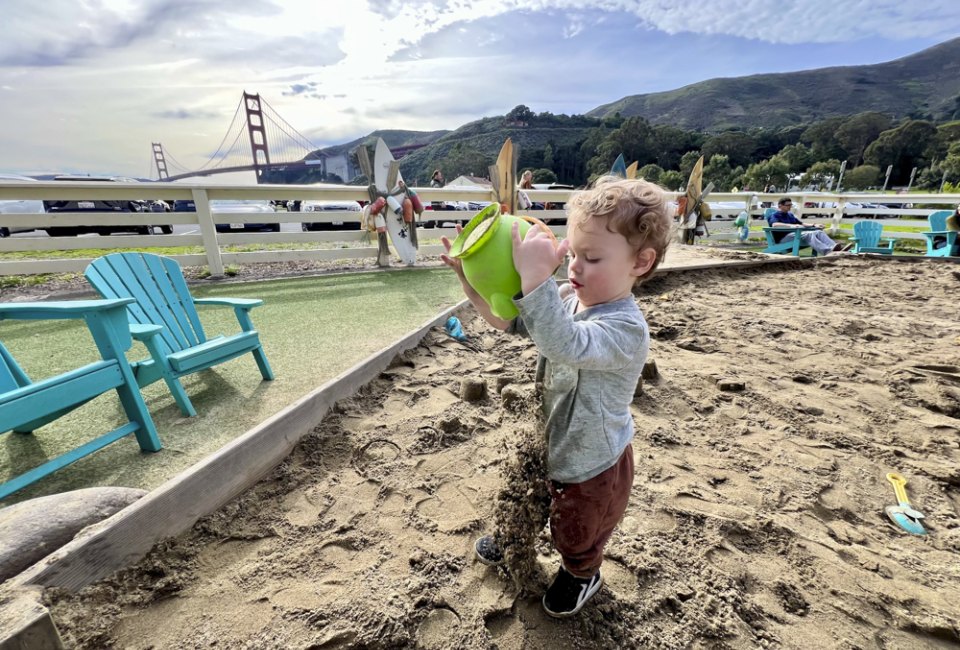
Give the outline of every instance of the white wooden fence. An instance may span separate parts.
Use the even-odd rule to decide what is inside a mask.
[[[196,212],[109,212],[0,214],[0,228],[47,228],[101,225],[130,225],[134,226],[185,225],[198,227],[195,234],[116,235],[92,237],[48,237],[39,230],[25,236],[0,239],[0,276],[83,271],[92,258],[43,259],[43,252],[88,249],[148,249],[158,247],[202,246],[204,253],[171,256],[185,266],[207,266],[213,276],[223,275],[224,265],[287,261],[377,258],[376,238],[358,230],[338,230],[322,232],[218,233],[214,224],[243,223],[359,222],[360,212],[330,212],[223,213],[211,212],[210,201],[229,199],[290,200],[367,200],[364,187],[340,186],[268,185],[241,186],[206,184],[81,182],[5,182],[0,182],[0,200],[194,200]],[[933,209],[950,209],[960,203],[960,195],[791,193],[795,214],[802,218],[829,218],[835,231],[853,223],[848,217],[851,204],[878,203],[904,206],[896,209],[858,207],[853,210],[857,215],[897,216],[912,215],[923,221]],[[781,194],[711,193],[709,202],[727,204],[714,209],[715,220],[711,226],[711,239],[731,239],[736,236],[732,227],[721,226],[718,219],[731,218],[744,209],[759,219],[766,201],[775,205]],[[425,206],[434,201],[483,203],[494,200],[490,190],[415,188]],[[531,190],[527,192],[532,202],[561,204],[569,199],[571,190]],[[232,244],[290,244],[289,248],[242,252],[223,251],[221,247]],[[468,220],[474,212],[424,212],[423,219]],[[442,235],[455,236],[454,227],[418,230],[421,239],[437,240]],[[527,213],[548,221],[565,217],[563,210],[534,211]],[[419,246],[422,255],[437,255],[444,250],[438,242]],[[346,246],[323,249],[298,248],[296,244],[324,242]],[[911,233],[888,233],[892,237],[922,239],[922,235]],[[559,234],[565,234],[564,225],[550,226]]]

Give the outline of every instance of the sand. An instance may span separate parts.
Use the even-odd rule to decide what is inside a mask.
[[[46,592],[55,621],[70,647],[429,648],[947,648],[960,644],[960,271],[956,265],[847,258],[832,264],[750,271],[697,271],[658,278],[637,292],[653,334],[651,356],[660,372],[634,401],[636,478],[628,511],[606,550],[604,588],[576,619],[557,621],[544,615],[535,586],[521,589],[511,576],[473,560],[472,541],[492,528],[497,493],[527,494],[512,460],[536,438],[533,347],[526,341],[494,332],[469,312],[462,314],[464,328],[483,349],[473,352],[437,329],[356,396],[339,404],[272,475],[179,538],[162,542],[143,562],[77,594]],[[903,473],[912,503],[926,515],[927,537],[910,536],[893,525],[883,512],[895,499],[885,473]],[[559,560],[544,530],[531,535],[542,575],[552,577]],[[485,396],[472,403],[460,399],[462,381],[485,381]]]

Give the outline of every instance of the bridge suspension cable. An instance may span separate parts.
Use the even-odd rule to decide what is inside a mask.
[[[162,149],[161,154],[171,167],[167,175],[181,178],[194,175],[208,175],[218,169],[226,171],[239,171],[243,169],[260,169],[260,165],[280,165],[321,158],[315,153],[319,148],[288,122],[260,96],[244,92],[237,106],[229,126],[215,151],[202,166],[190,168],[181,163],[167,149]]]

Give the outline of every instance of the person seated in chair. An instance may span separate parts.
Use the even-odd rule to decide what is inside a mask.
[[[824,256],[831,253],[845,251],[852,248],[852,244],[844,245],[833,240],[823,231],[823,225],[816,225],[817,230],[807,230],[800,233],[801,240],[804,244],[809,246],[819,255]],[[773,213],[768,220],[770,226],[799,228],[808,225],[801,222],[790,210],[792,206],[792,200],[788,197],[783,197],[778,202],[778,211]],[[790,241],[796,233],[788,233],[778,241],[782,242]]]

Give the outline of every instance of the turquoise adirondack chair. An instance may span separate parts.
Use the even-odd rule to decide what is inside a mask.
[[[33,383],[4,345],[0,342],[0,434],[12,431],[21,434],[29,434],[105,392],[115,389],[128,419],[127,423],[9,480],[0,485],[0,499],[130,434],[134,434],[142,451],[160,451],[161,445],[154,423],[139,391],[133,371],[124,354],[133,344],[126,323],[127,305],[133,303],[132,299],[0,304],[0,319],[38,320],[43,319],[84,319],[101,354],[101,360],[62,374]]]
[[[272,380],[274,376],[249,315],[250,310],[262,304],[262,299],[216,298],[196,299],[191,296],[180,267],[174,260],[148,253],[129,252],[111,254],[94,260],[85,271],[86,278],[102,296],[110,298],[130,297],[136,301],[127,307],[130,334],[150,351],[151,358],[132,364],[139,386],[145,386],[160,379],[164,379],[183,415],[194,416],[196,412],[179,379],[184,376],[206,369],[247,353],[252,353],[264,380]],[[242,331],[238,334],[207,338],[194,305],[216,305],[233,307]]]
[[[803,242],[797,230],[773,226],[772,218],[778,210],[771,207],[764,210],[764,219],[768,222],[768,227],[763,228],[767,241],[767,247],[761,252],[773,254],[791,254],[795,256],[800,256],[800,250],[809,246]],[[795,233],[796,236],[787,241],[782,241],[789,233]],[[812,254],[816,255],[815,250]]]
[[[928,220],[930,231],[921,233],[926,237],[927,251],[925,256],[934,257],[946,257],[951,255],[953,249],[956,245],[958,232],[947,230],[946,223],[946,219],[953,213],[948,210],[934,211],[929,215]]]
[[[859,221],[854,224],[854,236],[851,240],[855,243],[853,253],[870,253],[892,255],[894,247],[895,240],[891,238],[883,238],[881,243],[881,237],[883,229],[883,225],[874,221]]]

